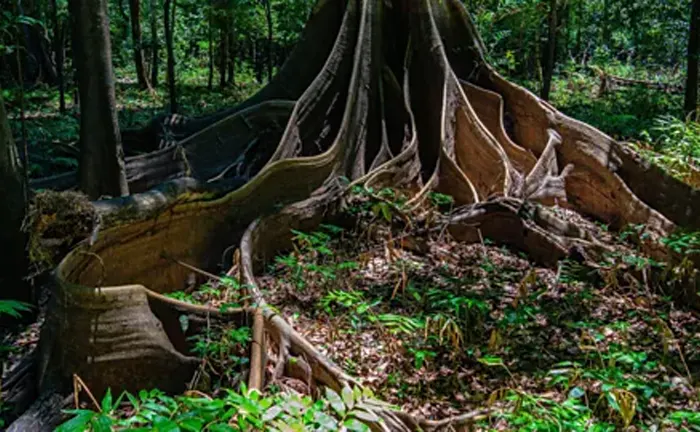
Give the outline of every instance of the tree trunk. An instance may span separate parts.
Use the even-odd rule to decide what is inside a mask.
[[[273,58],[273,21],[271,5],[271,0],[263,0],[265,9],[266,20],[267,26],[267,59],[268,81],[272,80],[274,71],[273,69],[274,65]]]
[[[228,34],[228,74],[227,81],[230,86],[235,86],[235,73],[236,51],[235,23],[232,17],[230,21],[230,26]]]
[[[698,90],[698,71],[699,67],[698,63],[700,51],[700,0],[693,0],[692,6],[687,57],[687,74],[684,107],[686,115],[690,115],[695,113],[697,108]]]
[[[106,0],[97,0],[88,2],[81,0],[70,0],[69,5],[73,19],[75,54],[81,110],[79,179],[81,190],[94,200],[104,196],[119,196],[128,195],[121,139],[117,118],[113,70],[112,71],[109,25]]]
[[[0,206],[2,210],[0,214],[0,242],[4,251],[3,258],[0,262],[0,299],[14,299],[27,302],[31,300],[31,292],[23,279],[26,275],[27,265],[25,248],[26,239],[21,230],[26,208],[26,192],[22,164],[20,160],[19,153],[12,136],[1,93],[0,94]]]
[[[143,50],[142,35],[140,19],[140,0],[129,0],[129,4],[131,27],[131,32],[133,45],[133,57],[135,65],[139,87],[142,89],[149,89],[151,88],[146,69]]]
[[[65,113],[66,109],[65,94],[64,71],[64,31],[58,19],[58,9],[57,0],[51,0],[52,23],[54,34],[54,53],[56,65],[57,78],[57,82],[59,90],[59,109],[61,113]]]
[[[157,12],[159,9],[157,6],[157,0],[150,0],[150,19],[151,41],[151,84],[154,88],[158,86],[159,62],[159,45]]]
[[[228,35],[228,28],[229,24],[225,20],[221,27],[220,34],[220,49],[219,47],[220,55],[219,71],[220,75],[220,87],[223,88],[226,86],[227,82],[226,76],[227,72],[228,56],[229,51],[228,44],[229,40]]]
[[[168,89],[171,113],[177,113],[178,111],[176,88],[175,64],[173,40],[174,22],[176,4],[175,0],[164,0],[164,25],[166,42],[167,58],[167,67]]]
[[[208,7],[208,57],[209,61],[208,82],[207,87],[209,90],[213,90],[214,68],[214,58],[213,35],[214,28],[213,17],[213,6],[210,4]]]
[[[558,30],[557,7],[557,0],[549,0],[550,6],[548,22],[549,22],[549,28],[545,62],[543,74],[543,80],[541,96],[545,101],[549,100],[555,64],[556,58],[557,36]]]

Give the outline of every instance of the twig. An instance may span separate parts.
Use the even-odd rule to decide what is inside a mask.
[[[88,387],[84,382],[77,374],[73,374],[74,396],[74,400],[76,409],[79,409],[79,394],[81,390],[85,390],[85,391],[99,412],[102,412],[102,408]]]
[[[204,270],[200,269],[196,267],[174,258],[163,252],[161,255],[162,258],[167,259],[177,264],[194,272],[209,278],[213,280],[220,281],[221,277],[215,275]]]

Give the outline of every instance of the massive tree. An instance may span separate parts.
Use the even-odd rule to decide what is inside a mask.
[[[290,229],[314,229],[339,203],[349,183],[399,187],[415,192],[409,205],[418,203],[434,190],[451,195],[462,208],[445,222],[456,239],[467,242],[478,241],[480,233],[523,250],[544,263],[552,263],[573,251],[584,258],[601,246],[591,234],[547,209],[553,202],[619,228],[629,224],[644,224],[651,235],[644,245],[653,253],[664,253],[653,239],[674,230],[677,225],[700,227],[700,200],[697,192],[643,161],[629,149],[600,132],[566,116],[530,92],[505,80],[485,60],[481,40],[460,0],[327,0],[318,2],[299,45],[280,72],[263,90],[241,105],[211,117],[174,124],[171,117],[131,138],[159,143],[176,135],[175,146],[131,161],[153,180],[183,177],[132,197],[94,203],[102,222],[99,236],[81,244],[57,267],[57,290],[42,330],[39,357],[39,388],[44,394],[68,392],[73,374],[79,375],[94,393],[156,387],[170,391],[182,391],[199,362],[187,348],[180,318],[187,315],[190,323],[224,320],[253,323],[255,335],[248,384],[256,388],[302,369],[311,385],[338,388],[356,381],[327,359],[267,305],[255,277],[262,263],[290,244]],[[240,246],[240,275],[253,300],[248,307],[228,312],[185,304],[162,295],[185,287],[189,271],[182,262],[215,272],[223,254],[233,244]],[[432,421],[378,408],[376,414],[384,420],[382,429],[402,431],[458,425],[463,417]],[[43,406],[40,402],[26,416],[36,416]],[[133,183],[142,182],[135,167]]]
[[[73,21],[74,59],[77,71],[80,102],[80,147],[79,176],[81,189],[92,199],[97,199],[103,196],[120,196],[128,194],[128,185],[126,180],[121,139],[117,118],[114,81],[111,58],[109,23],[106,0],[85,1],[71,0],[69,6]]]

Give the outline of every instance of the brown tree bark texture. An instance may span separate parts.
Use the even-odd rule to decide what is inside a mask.
[[[108,16],[106,11],[107,3],[103,0],[86,2],[77,0],[71,0],[69,6],[74,22],[73,31],[74,45],[77,52],[74,55],[78,77],[81,111],[79,176],[81,189],[92,199],[98,199],[103,196],[118,197],[129,193],[126,179],[121,140],[117,117]]]
[[[26,243],[25,235],[20,231],[25,214],[26,206],[25,186],[22,166],[17,148],[13,139],[2,96],[0,96],[0,209],[0,244],[5,252],[6,257],[0,264],[0,299],[14,299],[24,301],[30,301],[31,297],[28,286],[23,280],[27,266],[25,249]]]
[[[149,89],[151,88],[149,79],[147,73],[144,56],[143,47],[141,26],[140,17],[141,13],[140,0],[129,0],[130,19],[131,25],[131,31],[133,47],[133,57],[136,70],[138,83],[141,89]]]
[[[96,393],[154,386],[174,391],[183,389],[198,361],[182,349],[185,336],[177,323],[179,315],[199,315],[252,322],[257,311],[245,309],[226,314],[164,298],[161,294],[182,289],[189,271],[172,260],[179,260],[203,268],[216,268],[225,249],[239,243],[243,278],[264,317],[264,332],[269,336],[271,356],[254,356],[250,383],[259,384],[265,367],[260,358],[276,358],[275,373],[286,373],[285,363],[307,362],[315,384],[337,388],[356,382],[267,307],[256,277],[260,265],[290,244],[290,229],[313,229],[337,205],[346,188],[339,179],[346,178],[356,184],[403,187],[416,191],[408,205],[418,204],[432,189],[453,196],[462,209],[446,221],[457,240],[475,242],[479,229],[545,263],[552,263],[577,248],[594,257],[600,246],[585,231],[560,219],[545,206],[554,202],[613,225],[644,224],[660,236],[680,225],[699,225],[699,193],[645,163],[631,151],[600,132],[561,113],[525,89],[506,81],[485,62],[480,38],[460,0],[396,0],[391,2],[326,0],[318,2],[299,47],[268,87],[211,126],[211,118],[200,123],[205,128],[188,138],[201,149],[211,149],[223,130],[248,131],[250,138],[266,130],[267,109],[286,107],[285,125],[279,139],[256,139],[229,144],[269,156],[249,172],[250,181],[222,196],[202,193],[197,181],[176,184],[120,200],[96,203],[104,224],[96,243],[85,242],[68,255],[57,269],[58,292],[44,326],[40,345],[41,385],[47,389],[61,387],[76,372]],[[377,408],[383,424],[372,425],[374,430],[429,430],[463,422],[465,417],[431,421]],[[182,143],[188,159],[213,160]],[[233,168],[226,166],[217,177],[248,169],[246,161]],[[261,122],[248,128],[246,117],[252,113],[259,113]],[[506,114],[514,121],[507,129],[503,124]]]

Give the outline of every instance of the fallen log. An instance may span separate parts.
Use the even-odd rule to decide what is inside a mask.
[[[602,97],[607,93],[615,90],[621,87],[639,87],[653,90],[657,90],[672,94],[683,94],[685,90],[683,85],[679,84],[665,82],[644,80],[632,79],[617,76],[607,73],[603,69],[593,66],[590,68],[598,75],[600,82],[598,93],[598,97]]]

